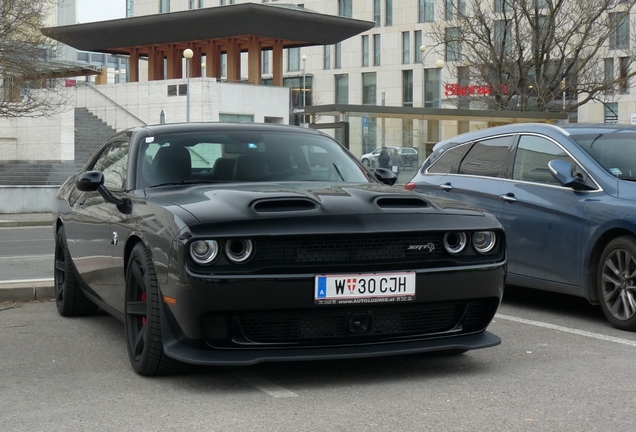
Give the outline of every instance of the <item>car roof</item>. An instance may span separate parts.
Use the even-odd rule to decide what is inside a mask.
[[[197,131],[222,131],[226,130],[233,131],[239,130],[246,131],[273,131],[281,133],[302,133],[312,135],[324,135],[324,133],[314,129],[299,127],[300,126],[285,125],[266,123],[242,123],[220,122],[192,122],[188,123],[177,123],[159,124],[134,127],[127,130],[134,133],[144,131],[151,136],[156,135],[170,133],[199,132]]]
[[[476,140],[491,136],[510,133],[543,133],[549,135],[563,135],[567,136],[572,135],[598,134],[636,132],[636,125],[591,123],[586,124],[572,123],[554,125],[546,123],[517,123],[492,127],[470,132],[464,133],[438,143],[434,146],[433,151],[437,151],[443,149],[459,144]]]

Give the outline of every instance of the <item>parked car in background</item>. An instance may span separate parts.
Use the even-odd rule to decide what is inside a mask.
[[[128,355],[134,370],[143,376],[178,372],[183,362],[204,365],[245,365],[268,361],[355,358],[433,351],[459,352],[498,345],[501,339],[486,330],[495,314],[503,293],[505,265],[505,238],[500,224],[493,216],[460,203],[431,199],[393,186],[397,177],[388,169],[369,170],[332,138],[316,130],[269,124],[190,123],[139,127],[120,132],[107,141],[77,175],[71,177],[58,191],[54,206],[56,307],[63,317],[94,313],[98,307],[123,321]]]
[[[419,157],[418,152],[415,148],[407,147],[395,147],[387,146],[389,147],[384,147],[390,155],[397,148],[398,152],[401,156],[405,167],[413,167],[411,168],[419,167]],[[367,167],[378,167],[378,158],[383,147],[376,149],[372,152],[364,154],[360,157],[360,161]]]
[[[437,144],[419,171],[405,187],[431,197],[446,197],[477,205],[494,214],[505,228],[508,245],[508,284],[559,292],[583,297],[595,304],[600,304],[609,322],[617,328],[636,332],[636,125],[614,125],[570,124],[557,126],[545,124],[516,124],[464,134]]]

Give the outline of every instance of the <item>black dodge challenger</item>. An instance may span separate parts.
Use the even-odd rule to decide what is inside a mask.
[[[129,357],[135,371],[142,375],[177,373],[184,363],[207,365],[249,365],[257,362],[362,357],[436,351],[459,352],[498,345],[501,339],[485,330],[495,314],[503,294],[506,259],[504,234],[496,218],[460,202],[430,199],[394,186],[396,175],[385,169],[368,170],[346,149],[322,132],[303,128],[266,124],[190,123],[139,127],[120,132],[105,142],[79,173],[69,178],[56,194],[54,209],[56,306],[62,316],[90,315],[100,308],[123,321]]]

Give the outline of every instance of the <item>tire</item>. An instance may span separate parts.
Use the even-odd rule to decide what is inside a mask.
[[[165,375],[177,373],[182,369],[182,363],[165,355],[163,348],[160,319],[160,296],[156,274],[150,252],[139,242],[132,250],[128,263],[126,278],[125,328],[127,349],[132,367],[139,374],[144,376]]]
[[[60,315],[67,317],[91,315],[96,313],[98,309],[96,305],[89,300],[82,292],[76,277],[76,272],[69,253],[67,240],[63,226],[58,229],[56,236],[54,262],[54,275],[55,297],[57,309]]]
[[[609,322],[616,328],[629,331],[636,331],[636,236],[622,236],[611,241],[604,250],[599,263],[597,281],[598,295],[602,310]]]

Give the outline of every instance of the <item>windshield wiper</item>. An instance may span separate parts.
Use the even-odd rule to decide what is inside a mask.
[[[191,179],[189,180],[185,180],[173,182],[166,182],[153,185],[148,187],[149,188],[171,185],[180,185],[195,184],[214,183],[212,184],[221,183],[225,183],[228,181],[217,180],[195,179]]]

